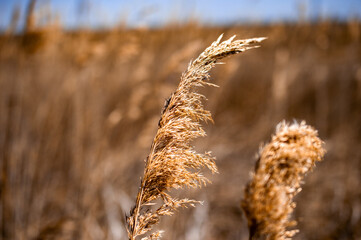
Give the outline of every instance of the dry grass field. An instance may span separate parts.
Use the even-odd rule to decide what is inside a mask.
[[[228,59],[211,71],[211,81],[220,88],[202,88],[201,93],[208,97],[204,107],[211,112],[214,122],[205,124],[206,136],[191,143],[199,152],[212,151],[219,173],[215,174],[205,171],[205,175],[213,183],[199,189],[187,189],[172,191],[173,195],[204,201],[202,205],[177,211],[174,216],[161,218],[159,229],[165,230],[163,238],[181,240],[248,239],[247,220],[241,207],[244,190],[255,164],[260,144],[268,142],[277,124],[284,119],[290,122],[303,120],[317,129],[327,151],[323,161],[306,177],[302,192],[297,195],[294,215],[300,231],[293,239],[325,240],[332,239],[361,239],[361,22],[338,23],[327,21],[313,24],[309,23],[279,24],[263,26],[205,27],[194,24],[168,26],[160,29],[143,29],[129,30],[121,28],[102,32],[82,31],[66,32],[56,28],[33,29],[22,35],[4,34],[0,37],[0,219],[1,239],[127,239],[125,215],[129,213],[135,201],[149,148],[157,131],[159,118],[165,101],[178,85],[182,72],[186,70],[188,64],[223,33],[226,39],[236,34],[238,39],[257,37],[268,37],[259,48],[250,50]]]

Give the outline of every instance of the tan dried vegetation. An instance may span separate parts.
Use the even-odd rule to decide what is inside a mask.
[[[198,188],[210,181],[201,172],[202,166],[210,169],[213,173],[218,171],[213,159],[209,153],[201,154],[196,152],[191,145],[193,139],[206,136],[200,122],[212,121],[210,112],[203,108],[202,100],[204,96],[196,92],[196,88],[208,85],[213,86],[209,81],[209,72],[220,59],[256,47],[252,44],[261,42],[265,38],[258,38],[232,41],[235,36],[224,42],[220,42],[222,35],[194,61],[190,63],[186,72],[182,75],[180,83],[176,91],[167,99],[158,124],[158,130],[151,146],[151,151],[147,158],[144,173],[136,200],[135,206],[127,218],[129,239],[133,240],[148,233],[160,221],[160,217],[173,215],[175,210],[181,207],[193,206],[198,201],[186,198],[180,199],[172,197],[168,192],[173,188],[177,189],[185,187]],[[322,142],[317,136],[317,132],[305,123],[288,125],[283,121],[277,127],[276,135],[272,137],[272,142],[264,147],[260,154],[252,181],[248,184],[242,206],[249,221],[250,239],[259,239],[263,237],[270,240],[281,239],[290,239],[298,231],[294,230],[287,230],[287,227],[295,226],[295,222],[289,219],[295,205],[293,198],[301,189],[300,184],[304,175],[314,167],[316,161],[320,161],[325,151],[322,146]],[[159,239],[163,231],[158,230],[141,239]],[[162,204],[154,210],[151,206],[156,205],[156,199],[161,199]]]
[[[291,26],[281,25],[226,28],[206,28],[191,24],[183,27],[157,30],[118,30],[96,33],[83,31],[69,33],[61,31],[56,35],[45,29],[38,30],[30,17],[24,35],[13,35],[18,15],[14,12],[14,26],[0,40],[0,114],[1,190],[0,234],[2,239],[156,239],[162,234],[157,227],[167,230],[164,235],[169,239],[196,239],[186,232],[188,226],[197,222],[198,239],[247,239],[246,224],[238,207],[241,188],[238,184],[246,179],[247,173],[252,164],[250,155],[274,124],[284,118],[306,119],[320,129],[320,135],[326,138],[329,153],[322,170],[311,175],[296,209],[295,219],[303,218],[310,221],[299,221],[300,233],[293,238],[318,239],[358,239],[360,235],[360,124],[361,82],[360,53],[360,22],[351,22],[346,25],[330,23]],[[303,178],[323,156],[324,150],[315,130],[303,123],[288,125],[281,122],[271,142],[262,148],[251,180],[247,186],[242,203],[248,222],[251,239],[287,239],[293,237],[295,222],[291,220],[295,205],[294,197],[300,191]],[[201,123],[212,120],[210,112],[204,109],[202,101],[205,97],[197,91],[201,86],[211,86],[208,73],[222,58],[253,48],[261,39],[216,41],[195,60],[190,63],[176,90],[166,102],[156,129],[159,111],[156,107],[174,86],[179,69],[184,69],[184,62],[208,41],[215,38],[221,32],[234,32],[243,36],[271,36],[260,52],[232,61],[230,70],[214,71],[215,79],[222,79],[224,87],[210,101],[217,125],[202,144],[215,152],[220,161],[215,165],[214,158],[208,153],[197,153],[192,145],[193,140],[206,135]],[[176,220],[160,223],[160,217],[174,214],[178,208],[197,205],[199,196],[177,199],[174,189],[200,187],[210,182],[203,173],[204,168],[221,173],[213,178],[205,194],[207,203],[201,219],[193,220],[189,212],[177,216],[177,225],[170,231]],[[131,209],[132,202],[129,196],[135,195],[137,177],[143,170],[143,174],[135,205],[126,221],[121,215]],[[138,160],[147,155],[144,171]],[[149,153],[147,145],[153,140]],[[129,151],[132,146],[140,151]]]
[[[201,126],[201,121],[212,121],[210,112],[204,109],[201,101],[204,96],[196,92],[195,89],[206,85],[214,85],[209,82],[209,76],[208,72],[213,68],[218,61],[228,56],[235,54],[257,47],[251,45],[260,42],[265,38],[258,38],[232,41],[235,36],[224,42],[220,42],[222,35],[217,40],[200,55],[197,59],[190,63],[187,70],[182,76],[179,85],[177,89],[166,102],[161,117],[158,130],[152,144],[150,153],[146,160],[146,164],[142,181],[137,197],[135,206],[127,220],[128,224],[128,233],[129,239],[133,239],[150,231],[154,225],[158,223],[161,216],[168,215],[172,215],[176,209],[180,207],[192,206],[198,201],[187,199],[177,199],[170,196],[167,192],[172,188],[193,187],[193,188],[200,187],[210,181],[200,172],[200,167],[206,167],[213,172],[217,172],[217,168],[209,152],[202,154],[195,152],[190,142],[196,138],[205,136],[205,133]],[[153,202],[158,198],[162,199],[162,203],[160,207],[154,211],[145,207],[155,204]],[[150,234],[152,235],[144,239],[159,239],[161,231]],[[195,173],[189,170],[196,169]]]
[[[321,160],[325,152],[322,141],[318,137],[317,131],[303,122],[289,125],[283,122],[277,126],[276,133],[272,138],[271,142],[262,148],[251,180],[248,184],[245,190],[245,196],[242,202],[242,207],[248,220],[250,235],[250,239],[261,239],[261,237],[271,240],[282,239],[290,239],[298,231],[286,229],[295,225],[295,221],[290,220],[291,214],[296,205],[293,201],[294,196],[301,191],[301,184],[305,175],[315,167],[315,163]]]

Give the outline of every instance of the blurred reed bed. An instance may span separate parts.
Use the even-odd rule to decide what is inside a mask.
[[[160,110],[165,100],[177,85],[181,71],[187,67],[189,60],[195,57],[223,32],[227,36],[236,35],[241,38],[267,35],[268,39],[259,49],[228,60],[226,65],[220,66],[212,72],[214,83],[223,87],[218,89],[202,89],[201,93],[210,97],[205,106],[212,112],[216,126],[205,126],[209,137],[194,141],[195,149],[201,152],[212,149],[220,174],[208,177],[214,183],[198,191],[186,190],[189,198],[204,201],[205,205],[178,212],[177,216],[160,222],[159,229],[172,229],[164,233],[164,239],[248,239],[247,221],[238,204],[243,194],[242,189],[254,164],[253,155],[259,144],[270,135],[275,124],[283,120],[304,119],[318,130],[327,147],[325,161],[318,164],[317,170],[308,177],[301,193],[296,196],[297,207],[294,214],[300,232],[293,239],[358,239],[361,235],[361,159],[361,73],[360,22],[339,23],[326,21],[318,23],[280,24],[265,26],[205,27],[193,23],[182,26],[171,26],[160,29],[118,29],[94,32],[87,30],[67,32],[57,27],[34,29],[24,34],[3,34],[0,38],[0,134],[1,171],[0,218],[2,239],[127,239],[124,214],[131,208],[143,170],[143,160],[149,153],[149,145],[156,133]]]

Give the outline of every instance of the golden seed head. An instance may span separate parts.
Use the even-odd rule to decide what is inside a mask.
[[[256,239],[260,236],[266,236],[266,239],[290,239],[298,230],[287,230],[288,227],[296,226],[296,222],[290,220],[290,216],[296,206],[292,199],[297,193],[301,191],[301,184],[302,180],[307,173],[312,170],[316,162],[321,160],[325,153],[322,141],[318,138],[317,131],[303,122],[289,125],[283,122],[277,125],[276,134],[272,136],[272,141],[261,149],[252,180],[248,184],[245,190],[245,196],[242,202],[242,207],[247,217],[250,230],[251,237]]]

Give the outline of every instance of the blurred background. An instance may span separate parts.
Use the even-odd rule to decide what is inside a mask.
[[[159,227],[165,231],[164,239],[190,240],[235,239],[248,239],[247,221],[240,207],[244,187],[253,169],[260,144],[268,142],[277,124],[284,119],[288,121],[303,120],[315,127],[326,144],[327,153],[325,158],[305,180],[303,190],[296,198],[297,205],[294,215],[300,231],[294,239],[361,239],[361,24],[361,2],[357,0],[297,0],[281,1],[261,0],[221,1],[209,0],[145,1],[85,0],[71,1],[49,0],[0,0],[0,239],[127,239],[124,218],[134,203],[144,166],[144,162],[157,129],[157,124],[164,101],[175,89],[190,60],[194,59],[222,33],[228,38],[236,34],[238,38],[268,37],[261,47],[225,60],[226,65],[219,65],[211,73],[211,80],[221,87],[200,89],[209,100],[204,103],[212,113],[216,123],[205,125],[208,136],[193,142],[198,151],[212,151],[217,160],[220,174],[205,173],[214,182],[201,189],[178,191],[174,194],[204,201],[204,205],[179,211],[176,216],[164,218]]]

